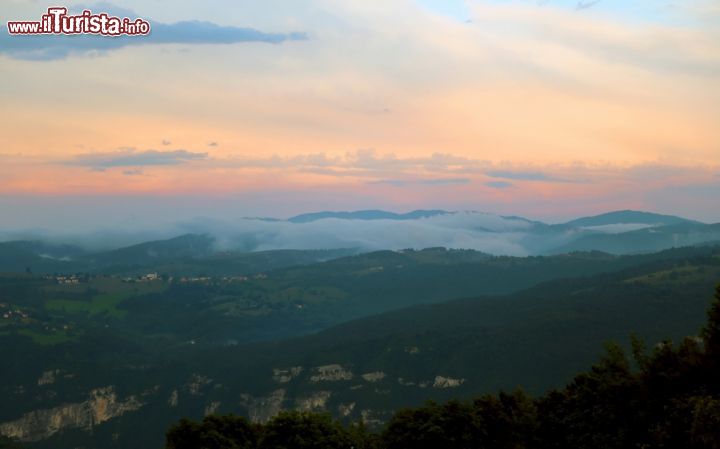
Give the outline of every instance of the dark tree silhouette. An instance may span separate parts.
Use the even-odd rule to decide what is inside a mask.
[[[266,425],[259,445],[260,449],[350,449],[354,447],[350,434],[341,424],[334,420],[327,414],[316,414],[292,411],[294,412],[282,412],[274,418]]]
[[[207,416],[200,424],[184,419],[169,429],[166,435],[166,449],[253,449],[257,446],[258,432],[257,426],[250,424],[244,417],[230,416]]]

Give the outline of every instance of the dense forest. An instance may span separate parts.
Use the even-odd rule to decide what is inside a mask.
[[[327,415],[298,412],[282,412],[265,424],[252,424],[243,417],[229,416],[208,416],[200,422],[182,420],[167,431],[166,449],[286,449],[322,448],[433,449],[437,448],[480,449],[554,448],[559,449],[667,448],[720,449],[720,284],[705,326],[699,336],[685,338],[678,345],[666,340],[649,350],[639,338],[632,338],[632,352],[628,355],[619,344],[607,343],[606,354],[586,372],[579,374],[565,387],[534,398],[520,391],[483,396],[470,401],[452,401],[442,404],[429,402],[423,407],[398,410],[380,433],[368,432],[361,421],[344,425]]]

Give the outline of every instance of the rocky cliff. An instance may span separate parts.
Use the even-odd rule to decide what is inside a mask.
[[[53,408],[37,410],[26,414],[17,420],[0,424],[0,434],[23,441],[31,442],[45,439],[65,429],[77,428],[90,429],[94,426],[129,412],[140,409],[144,404],[135,396],[131,396],[123,400],[119,400],[113,386],[91,390],[88,400],[77,403],[64,404]]]

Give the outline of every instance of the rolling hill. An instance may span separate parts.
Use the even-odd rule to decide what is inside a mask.
[[[597,254],[590,259],[630,260],[634,263],[574,279],[557,279],[503,296],[485,296],[433,304],[418,305],[341,324],[313,335],[279,341],[215,346],[188,340],[181,330],[207,316],[218,299],[203,300],[199,286],[186,296],[172,295],[176,317],[152,305],[163,300],[151,292],[127,300],[134,304],[121,321],[106,314],[89,315],[84,322],[81,315],[66,315],[56,308],[41,310],[31,305],[54,301],[53,297],[29,295],[27,305],[14,306],[28,311],[32,319],[47,319],[56,326],[69,318],[76,329],[65,341],[48,342],[23,331],[0,334],[0,358],[14,361],[0,375],[0,399],[14,407],[0,409],[0,430],[41,436],[31,447],[61,449],[73,447],[144,448],[159,447],[164,429],[182,416],[198,418],[207,413],[239,413],[261,421],[282,409],[326,410],[341,418],[363,419],[371,426],[380,425],[397,407],[417,405],[428,399],[443,400],[522,386],[533,393],[562,384],[597,358],[603,341],[613,339],[624,343],[633,331],[653,344],[665,337],[676,339],[695,333],[704,319],[714,286],[720,278],[719,248],[689,248],[652,255],[621,257]],[[428,252],[384,253],[357,256],[283,271],[287,279],[308,279],[314,269],[322,280],[374,266],[378,262],[426,260],[427,274],[443,266],[459,269],[464,263],[446,263],[450,253],[432,249]],[[375,272],[358,277],[359,285],[370,285],[368,291],[393,297],[399,278]],[[15,293],[43,287],[46,296],[51,293],[36,277],[0,278],[8,298],[19,298]],[[156,335],[131,324],[144,316],[159,327],[166,322],[177,322],[178,328],[166,327],[164,335]],[[520,260],[464,252],[458,259],[501,262],[507,267]],[[561,258],[529,258],[535,272]],[[208,322],[209,327],[244,326],[243,321],[229,316],[227,322]],[[410,294],[416,297],[427,288],[421,285]],[[447,293],[457,295],[450,283],[443,285]],[[284,319],[269,325],[280,331]],[[568,255],[568,267],[579,262]],[[522,271],[507,271],[522,279]]]
[[[414,220],[436,216],[450,214],[450,212],[439,210],[418,210],[401,214],[379,210],[363,210],[365,211],[342,212],[335,212],[327,211],[297,215],[286,220],[293,223],[307,223],[328,218],[347,220]]]
[[[192,234],[181,234],[169,239],[144,242],[132,246],[100,251],[83,250],[74,246],[55,244],[58,238],[42,241],[0,243],[0,271],[17,272],[30,268],[39,273],[65,272],[99,272],[136,274],[153,266],[160,271],[196,274],[219,272],[238,274],[244,262],[260,263],[262,267],[254,272],[280,267],[289,253],[278,253],[274,263],[263,264],[263,260],[273,259],[272,251],[304,251],[296,254],[296,262],[324,260],[345,255],[383,250],[421,249],[429,247],[445,247],[453,249],[472,249],[489,254],[518,256],[562,254],[577,251],[599,251],[615,254],[636,254],[720,241],[719,225],[706,224],[678,217],[635,211],[619,211],[552,225],[515,216],[500,216],[478,212],[415,211],[403,214],[371,210],[352,212],[324,212],[299,215],[288,220],[248,219],[222,224],[200,221],[193,227],[199,232]],[[222,259],[226,264],[225,270],[215,259]],[[323,255],[313,253],[319,250],[332,251]]]
[[[603,226],[619,224],[641,224],[659,226],[685,224],[697,224],[699,222],[675,216],[638,211],[628,210],[616,211],[589,217],[580,218],[564,223],[565,226],[572,227],[586,227]]]

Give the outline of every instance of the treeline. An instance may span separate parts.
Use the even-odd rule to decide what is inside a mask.
[[[398,411],[380,433],[369,432],[360,422],[345,426],[328,415],[297,412],[283,412],[264,425],[250,423],[245,418],[232,416],[208,416],[201,422],[182,420],[166,433],[166,449],[351,449],[546,449],[720,449],[720,286],[718,286],[707,324],[698,337],[688,337],[677,345],[667,341],[647,350],[639,339],[633,338],[631,355],[615,344],[608,345],[606,355],[587,372],[579,375],[565,388],[552,391],[539,398],[532,398],[520,391],[486,396],[467,402],[452,401],[445,404],[429,403],[422,407]]]

